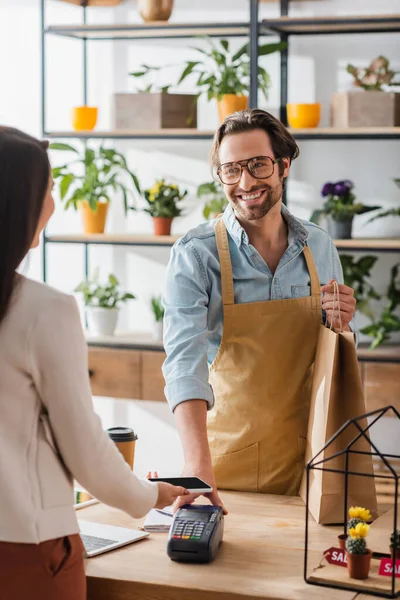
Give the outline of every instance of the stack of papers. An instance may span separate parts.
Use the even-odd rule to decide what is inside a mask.
[[[152,509],[147,515],[143,527],[144,530],[150,532],[169,532],[171,526],[173,521],[173,516],[172,507],[168,507],[162,510],[156,509]]]

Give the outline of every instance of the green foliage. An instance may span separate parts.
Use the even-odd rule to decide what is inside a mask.
[[[392,332],[400,331],[400,318],[394,313],[400,305],[400,281],[397,280],[399,274],[400,262],[392,267],[390,280],[387,292],[387,303],[378,319],[371,324],[360,330],[360,332],[373,338],[370,348],[373,349],[390,339]]]
[[[72,152],[75,156],[73,160],[61,166],[52,169],[53,177],[59,185],[61,199],[65,204],[65,210],[72,206],[77,209],[79,201],[86,200],[93,211],[95,210],[99,201],[110,201],[112,193],[120,191],[123,198],[125,215],[129,208],[135,208],[128,205],[128,196],[132,191],[121,180],[121,175],[128,175],[136,191],[140,194],[140,186],[137,176],[129,169],[124,155],[114,149],[106,148],[102,145],[96,150],[90,148],[85,144],[82,152],[69,144],[59,143],[51,143],[49,149]],[[81,174],[77,175],[74,166],[78,166]]]
[[[177,203],[183,200],[183,199],[187,194],[187,189],[180,193],[178,186],[174,184],[167,184],[164,179],[156,181],[155,185],[151,188],[144,191],[144,197],[148,204],[148,207],[143,210],[154,217],[174,218],[178,216],[182,213],[182,209],[178,207]]]
[[[372,285],[367,279],[370,277],[370,273],[377,260],[377,256],[372,256],[366,255],[357,260],[353,256],[340,254],[340,259],[342,266],[344,278],[344,284],[354,289],[354,296],[357,302],[357,310],[368,317],[369,319],[373,320],[374,316],[370,306],[370,300],[379,300],[380,296],[375,290]]]
[[[198,186],[197,191],[197,197],[200,199],[204,198],[206,201],[203,211],[203,216],[207,219],[215,215],[223,212],[228,204],[228,201],[220,183],[215,181],[204,183]]]
[[[143,78],[146,82],[143,87],[137,86],[136,92],[141,93],[168,93],[170,85],[164,86],[159,86],[156,81],[158,74],[162,67],[156,67],[142,64],[139,71],[132,72],[128,74],[133,77],[138,81]]]
[[[203,37],[207,45],[205,49],[197,46],[191,48],[201,55],[198,60],[186,62],[183,70],[178,81],[179,86],[188,76],[194,76],[196,86],[198,90],[198,96],[205,95],[209,101],[214,98],[220,100],[224,94],[232,94],[241,95],[248,91],[250,78],[250,66],[249,43],[247,43],[234,53],[230,52],[229,41],[224,39],[219,41],[219,46],[208,36]],[[263,67],[258,66],[258,86],[267,100],[270,84],[270,76]],[[264,56],[287,48],[287,42],[280,42],[259,46],[259,56]]]
[[[164,308],[162,304],[162,301],[161,296],[151,297],[151,303],[153,312],[156,322],[162,321],[164,316]]]
[[[318,225],[323,217],[330,216],[336,221],[345,221],[350,219],[357,215],[363,214],[375,210],[379,209],[382,207],[373,205],[369,206],[354,202],[355,197],[352,193],[348,197],[330,196],[324,204],[322,209],[315,210],[310,217],[310,221]]]
[[[354,538],[348,537],[346,541],[346,548],[349,553],[355,555],[363,555],[367,553],[367,544],[365,538]]]
[[[136,298],[133,294],[121,291],[119,287],[119,282],[115,276],[110,274],[108,278],[108,283],[104,285],[98,284],[99,271],[97,268],[93,273],[92,278],[83,280],[73,291],[83,293],[84,303],[86,307],[98,307],[110,309],[118,307],[122,303]]]
[[[400,530],[396,530],[395,532],[391,534],[390,541],[390,545],[391,547],[397,549],[395,550],[400,550]]]
[[[370,219],[369,218],[368,223],[372,222],[378,219],[390,216],[400,217],[400,207],[396,208],[393,208],[383,211],[380,212],[376,215]],[[393,179],[393,181],[400,190],[400,179]]]

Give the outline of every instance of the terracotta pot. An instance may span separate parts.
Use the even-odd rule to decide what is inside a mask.
[[[348,534],[342,534],[338,536],[338,544],[340,549],[345,550],[346,550],[346,541],[348,537]]]
[[[235,112],[247,109],[248,97],[243,95],[225,94],[222,99],[218,101],[218,110],[220,121],[223,122],[225,118]]]
[[[346,551],[347,562],[348,566],[349,577],[353,579],[363,580],[368,578],[370,568],[370,564],[372,555],[372,551],[367,548],[367,553],[363,555],[355,555],[350,553]]]
[[[400,550],[399,548],[395,548],[392,546],[390,546],[390,553],[393,561],[394,560],[400,560]]]
[[[138,0],[138,4],[139,12],[142,18],[145,22],[164,21],[168,21],[171,15],[173,7],[174,0]]]
[[[167,236],[171,234],[171,227],[173,219],[172,218],[162,217],[153,217],[154,229],[154,235],[158,236],[162,235],[166,235]]]
[[[94,129],[97,123],[98,111],[97,107],[82,106],[78,107],[74,107],[72,110],[72,124],[75,131],[90,131]]]
[[[87,201],[81,201],[79,204],[83,225],[84,233],[104,233],[106,221],[108,210],[108,202],[102,202],[98,203],[96,211],[92,211]]]

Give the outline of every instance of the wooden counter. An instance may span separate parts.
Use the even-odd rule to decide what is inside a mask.
[[[304,535],[304,522],[305,510],[302,501],[296,497],[267,496],[259,494],[223,492],[222,496],[229,512],[225,520],[224,540],[215,561],[207,565],[174,563],[166,555],[167,533],[151,533],[149,538],[121,549],[85,561],[88,580],[88,600],[261,600],[361,600],[362,596],[355,593],[323,588],[306,584],[303,579]],[[133,520],[123,513],[103,505],[95,505],[79,511],[78,518],[134,528],[143,524],[143,519]],[[310,521],[310,562],[318,564],[322,551],[335,544],[337,528],[319,526]]]

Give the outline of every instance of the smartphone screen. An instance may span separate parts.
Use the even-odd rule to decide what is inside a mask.
[[[189,490],[200,490],[209,491],[213,489],[207,483],[196,477],[183,477],[167,477],[153,478],[149,478],[149,481],[158,482],[164,482],[169,483],[176,486],[181,486]]]

